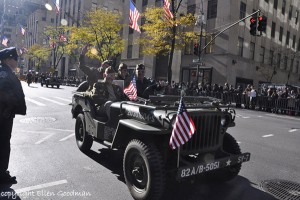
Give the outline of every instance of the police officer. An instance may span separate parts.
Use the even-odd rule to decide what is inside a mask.
[[[99,69],[92,67],[91,68],[85,65],[85,56],[88,50],[88,46],[90,45],[85,45],[87,46],[84,46],[81,52],[79,60],[79,68],[87,75],[88,89],[86,90],[90,91],[92,90],[94,83],[95,83],[99,80],[97,79],[104,79],[103,74],[106,68],[110,66],[110,61],[107,60],[102,63],[100,68]]]
[[[17,52],[15,47],[10,47],[0,51],[0,59],[1,63],[0,68],[0,184],[13,184],[17,183],[16,177],[10,175],[8,169],[10,153],[10,141],[13,123],[13,120],[16,114],[25,115],[26,113],[26,109],[25,98],[22,87],[20,82],[13,72],[16,69],[18,62],[17,63],[18,57]]]
[[[123,80],[124,82],[124,88],[126,88],[130,83],[131,79],[128,73],[127,65],[124,63],[120,63],[118,70],[118,73],[115,79],[116,80]]]

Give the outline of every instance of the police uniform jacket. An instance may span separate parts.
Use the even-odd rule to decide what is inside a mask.
[[[13,118],[16,114],[25,115],[26,113],[26,107],[25,98],[21,84],[19,80],[12,71],[9,66],[5,65],[6,64],[1,64],[0,67],[0,118]]]
[[[109,99],[109,94],[108,90],[107,83],[103,82],[98,82],[96,83],[95,83],[93,88],[91,92],[91,96],[94,101],[95,104],[97,104],[101,105],[108,101]],[[126,99],[122,90],[122,88],[117,85],[112,84],[114,93],[116,97],[116,101],[122,101]]]
[[[89,86],[88,90],[91,91],[93,87],[94,84],[97,83],[98,79],[102,76],[100,76],[100,72],[95,68],[91,68],[86,66],[85,63],[85,59],[83,55],[80,55],[79,62],[79,67],[87,76],[87,81],[89,85]]]

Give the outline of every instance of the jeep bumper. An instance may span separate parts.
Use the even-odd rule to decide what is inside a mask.
[[[244,154],[234,155],[230,156],[219,159],[217,159],[211,162],[206,162],[200,163],[193,165],[182,167],[179,168],[177,172],[177,178],[180,179],[186,178],[192,176],[201,174],[207,172],[223,168],[232,166],[236,164],[238,164],[249,161],[250,159],[250,153],[242,153]]]

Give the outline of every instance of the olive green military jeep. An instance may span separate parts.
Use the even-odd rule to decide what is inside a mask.
[[[90,97],[85,96],[85,92],[77,92],[73,94],[72,105],[72,115],[76,120],[75,129],[76,141],[80,150],[84,152],[89,151],[94,140],[106,146],[110,149],[117,149],[124,150],[123,165],[124,177],[130,192],[134,199],[144,200],[147,199],[160,199],[166,190],[167,181],[172,179],[180,182],[184,180],[201,179],[206,176],[222,181],[227,181],[232,179],[237,176],[241,168],[243,162],[249,161],[250,157],[250,153],[242,153],[238,144],[234,138],[228,132],[228,128],[235,126],[235,111],[226,105],[223,105],[215,99],[203,97],[184,97],[185,105],[196,126],[196,131],[190,140],[185,144],[176,150],[172,150],[169,145],[169,142],[177,112],[180,96],[150,96],[149,100],[141,100],[136,102],[126,101],[113,103],[110,108],[110,117],[97,116],[97,108]]]

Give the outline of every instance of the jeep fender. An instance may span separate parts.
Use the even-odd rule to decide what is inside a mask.
[[[129,141],[133,139],[140,139],[150,137],[154,139],[158,137],[160,138],[169,135],[171,132],[171,130],[160,128],[154,127],[148,124],[132,119],[123,119],[119,121],[115,135],[112,144],[112,148],[119,148],[126,147]]]

